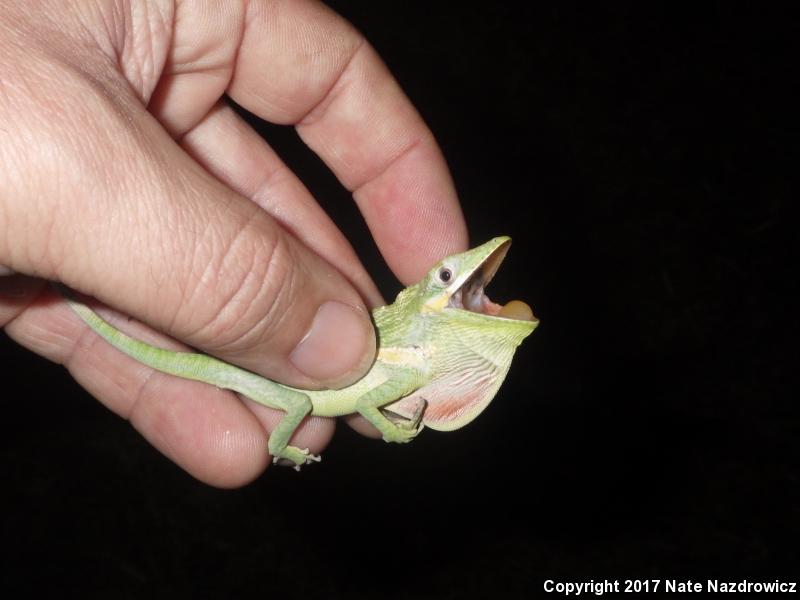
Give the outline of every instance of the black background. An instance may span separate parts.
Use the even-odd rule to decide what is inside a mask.
[[[788,43],[799,32],[790,15],[709,2],[687,8],[646,6],[574,7],[545,3],[331,2],[361,29],[382,55],[435,133],[449,161],[475,243],[506,233],[516,241],[490,292],[495,299],[525,298],[543,323],[522,346],[500,395],[472,426],[446,435],[428,431],[408,446],[385,445],[340,428],[321,465],[296,472],[274,469],[245,489],[221,492],[196,482],[152,449],[127,425],[81,391],[62,370],[0,339],[3,380],[2,588],[58,592],[73,589],[95,596],[252,597],[530,597],[541,593],[543,580],[653,578],[798,579],[800,519],[800,429],[797,405],[797,269],[791,254],[796,224],[787,214],[796,197],[797,96],[789,93],[797,58]],[[388,298],[398,291],[346,193],[289,130],[265,125],[263,132],[341,225]]]

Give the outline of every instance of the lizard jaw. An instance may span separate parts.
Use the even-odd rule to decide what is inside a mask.
[[[457,308],[483,314],[494,314],[501,308],[490,300],[484,291],[498,269],[504,258],[510,245],[509,240],[498,247],[481,262],[451,296],[448,306],[452,308]],[[493,310],[495,306],[498,310]]]
[[[489,316],[512,319],[538,322],[529,306],[522,301],[514,300],[503,306],[492,301],[485,293],[485,288],[490,282],[499,268],[507,253],[510,245],[510,240],[507,240],[490,253],[451,296],[447,307],[455,308]]]

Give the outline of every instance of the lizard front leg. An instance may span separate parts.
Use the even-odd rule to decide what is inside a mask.
[[[421,417],[427,403],[423,401],[418,409],[416,418],[394,422],[385,416],[380,409],[407,394],[415,389],[416,374],[412,371],[399,371],[388,380],[361,396],[356,403],[356,410],[381,432],[385,442],[405,443],[411,441],[419,433]]]

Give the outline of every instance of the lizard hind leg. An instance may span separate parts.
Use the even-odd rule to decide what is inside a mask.
[[[310,453],[308,448],[303,449],[289,445],[291,437],[304,418],[312,411],[313,406],[308,396],[298,392],[281,394],[279,398],[271,397],[269,404],[287,412],[270,434],[268,445],[269,451],[273,458],[273,464],[291,466],[299,472],[301,466],[321,461],[321,457]]]
[[[273,464],[290,467],[299,472],[302,465],[309,464],[313,462],[321,462],[321,456],[310,453],[308,448],[302,449],[292,446],[286,446],[280,453],[280,455],[273,455]]]
[[[264,378],[234,367],[228,367],[226,370],[227,382],[215,381],[217,385],[231,389],[265,406],[284,411],[285,414],[272,431],[269,437],[268,446],[269,452],[273,457],[273,464],[290,466],[299,471],[301,466],[315,462],[320,462],[321,457],[310,453],[308,448],[302,449],[288,444],[292,436],[305,417],[313,411],[313,405],[309,396],[301,391],[290,389]]]

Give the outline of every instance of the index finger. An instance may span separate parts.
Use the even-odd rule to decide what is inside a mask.
[[[236,65],[227,92],[236,102],[267,121],[295,125],[300,136],[322,159],[353,195],[388,265],[404,284],[416,281],[441,257],[467,248],[466,227],[449,171],[434,137],[373,48],[349,23],[320,3],[309,0],[250,2]]]

